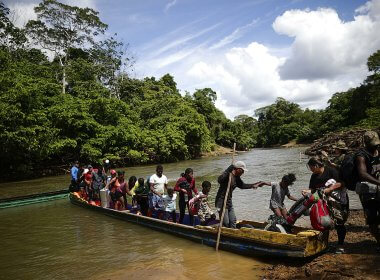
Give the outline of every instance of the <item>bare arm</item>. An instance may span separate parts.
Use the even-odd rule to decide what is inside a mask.
[[[116,181],[116,177],[112,178],[106,185],[106,188],[109,189],[109,187],[111,184],[112,183]]]
[[[295,201],[299,200],[298,199],[289,194],[287,197],[291,200]]]
[[[151,192],[161,197],[162,197],[162,195],[158,193],[154,190],[154,184],[152,183],[150,183],[150,188]]]
[[[343,186],[342,184],[338,182],[339,183],[336,183],[332,185],[328,186],[330,187],[324,189],[324,193],[326,193],[326,194],[330,193],[335,190],[339,189]]]
[[[260,181],[254,184],[258,184],[258,187],[269,186],[273,185],[270,183],[272,182],[266,182]]]
[[[365,181],[373,184],[380,185],[380,181],[375,178],[372,176],[367,172],[367,168],[365,163],[365,159],[363,157],[359,156],[356,160],[358,172],[359,176],[361,181]]]

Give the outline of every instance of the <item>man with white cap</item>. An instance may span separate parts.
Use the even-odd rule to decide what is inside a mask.
[[[380,233],[379,229],[380,219],[380,159],[379,154],[380,140],[378,134],[374,131],[367,131],[363,137],[365,148],[359,151],[356,156],[356,164],[359,181],[356,186],[356,191],[360,198],[363,208],[368,226],[372,235],[377,241],[377,251],[380,252]]]
[[[232,175],[230,189],[228,194],[225,213],[223,221],[223,227],[236,228],[236,218],[233,207],[232,202],[232,194],[233,190],[237,187],[241,189],[250,189],[259,187],[262,182],[258,182],[253,184],[245,184],[240,177],[244,172],[248,171],[246,168],[246,164],[242,161],[238,161],[227,168],[218,178],[218,182],[220,185],[215,200],[215,205],[219,212],[220,216],[221,216],[224,200],[227,190],[230,172]]]

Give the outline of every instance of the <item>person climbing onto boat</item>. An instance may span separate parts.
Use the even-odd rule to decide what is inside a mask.
[[[157,165],[156,169],[156,173],[151,176],[150,175],[149,182],[150,189],[149,198],[149,207],[148,216],[150,216],[151,217],[154,210],[159,211],[163,208],[163,203],[162,196],[167,188],[168,181],[166,176],[164,175],[163,174],[163,166],[161,165]],[[158,218],[162,218],[161,214]]]
[[[230,174],[232,174],[231,179],[230,190],[227,197],[226,209],[223,221],[223,227],[236,228],[236,217],[233,206],[232,201],[232,193],[236,187],[243,189],[255,189],[260,186],[264,182],[257,182],[253,184],[246,184],[242,181],[241,176],[247,171],[246,164],[242,161],[238,161],[227,168],[218,178],[219,188],[215,200],[215,206],[218,210],[220,216],[221,216],[223,209],[224,200],[227,190],[229,178]]]
[[[356,174],[358,175],[358,182],[356,185],[356,192],[359,196],[366,218],[366,222],[369,227],[370,232],[377,242],[376,249],[379,254],[380,252],[380,233],[379,229],[380,221],[380,154],[379,156],[380,140],[378,134],[373,131],[368,131],[363,135],[364,148],[359,151],[356,156],[355,161]]]
[[[178,192],[179,194],[179,204],[180,214],[179,223],[183,224],[183,222],[185,214],[186,206],[189,211],[189,201],[193,198],[193,191],[195,195],[198,194],[198,190],[195,186],[195,181],[193,173],[193,169],[189,168],[188,167],[179,179],[178,179],[174,188],[174,190]],[[192,214],[188,211],[189,213],[189,224],[192,225],[194,224],[194,219]]]
[[[347,213],[345,219],[335,223],[335,228],[337,232],[338,238],[338,248],[336,249],[336,253],[340,254],[345,252],[344,247],[344,242],[346,234],[346,230],[345,223],[348,217],[348,213],[349,203],[348,198],[347,191],[339,176],[339,173],[337,169],[329,166],[325,166],[323,162],[317,157],[313,157],[308,160],[307,166],[312,173],[310,180],[309,186],[309,190],[303,190],[301,194],[305,195],[309,192],[313,193],[319,190],[323,190],[323,193],[328,196],[333,193],[339,196],[340,203],[342,208],[346,209]],[[332,179],[334,180],[332,184],[325,184]]]
[[[208,201],[208,195],[211,189],[211,183],[208,181],[203,181],[202,184],[202,191],[198,192],[198,193],[194,198],[189,201],[189,205],[191,210],[194,214],[197,214],[200,221],[201,225],[206,226],[212,221],[216,219],[216,214],[212,211]]]
[[[139,210],[138,214],[141,214],[145,216],[147,215],[147,212],[149,207],[148,200],[148,196],[150,188],[149,187],[149,183],[145,183],[144,180],[144,178],[139,178],[136,184],[135,194],[137,203]]]
[[[281,181],[279,183],[273,182],[263,182],[261,186],[267,185],[272,187],[272,192],[270,202],[270,208],[274,213],[275,215],[279,217],[283,217],[286,219],[288,215],[288,212],[284,204],[284,200],[286,195],[290,200],[297,201],[298,199],[294,197],[290,194],[289,188],[296,180],[295,174],[291,173],[288,174],[283,176]]]
[[[78,175],[79,171],[79,162],[77,161],[75,161],[71,169],[71,183],[69,188],[70,192],[78,192],[79,190],[79,184],[78,179],[79,179]]]
[[[175,193],[174,192],[173,188],[167,188],[167,195],[164,194],[162,197],[163,198],[165,215],[165,220],[169,220],[169,218],[171,218],[173,223],[176,223],[176,200],[177,194]]]

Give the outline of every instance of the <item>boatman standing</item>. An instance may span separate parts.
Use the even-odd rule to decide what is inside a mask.
[[[240,177],[247,171],[246,164],[242,161],[238,161],[227,168],[218,178],[218,182],[220,185],[215,200],[215,206],[219,212],[219,216],[221,216],[224,200],[227,190],[230,172],[232,174],[231,181],[230,189],[228,194],[225,213],[223,221],[223,227],[236,228],[236,218],[232,202],[232,194],[233,190],[237,187],[241,189],[251,189],[259,187],[262,183],[261,181],[253,184],[245,184]]]
[[[79,166],[79,162],[77,161],[75,161],[74,164],[71,169],[71,180],[70,191],[71,191],[75,192],[79,190],[78,185],[78,178]]]

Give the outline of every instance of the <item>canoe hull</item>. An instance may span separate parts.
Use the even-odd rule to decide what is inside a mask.
[[[26,205],[39,203],[46,202],[59,199],[67,198],[69,192],[68,189],[66,189],[57,191],[38,194],[34,194],[25,196],[15,197],[10,198],[0,199],[0,209],[22,206]]]
[[[106,215],[136,224],[148,227],[155,230],[171,234],[194,241],[198,243],[210,246],[215,247],[217,238],[216,229],[211,231],[203,228],[210,228],[208,227],[193,227],[169,222],[161,220],[120,211],[110,209],[92,205],[70,194],[70,200],[73,204],[102,213]],[[299,246],[294,246],[287,244],[281,244],[262,242],[239,236],[234,236],[223,232],[221,236],[219,248],[223,250],[229,251],[244,255],[253,256],[280,257],[302,258],[309,257],[309,255],[305,253],[305,247]]]

